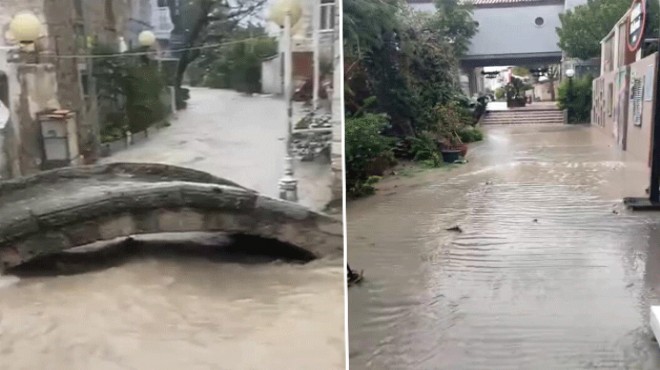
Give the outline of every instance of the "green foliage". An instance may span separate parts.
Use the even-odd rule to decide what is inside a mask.
[[[97,81],[97,90],[102,130],[102,140],[113,141],[124,135],[125,131],[138,132],[165,118],[166,110],[162,100],[162,95],[165,90],[165,78],[159,71],[156,63],[142,57],[127,56],[120,58],[99,58],[94,60],[94,75]],[[96,45],[93,50],[94,55],[101,55],[115,53],[113,49],[103,45]]]
[[[375,186],[382,178],[379,176],[370,176],[365,180],[354,184],[348,188],[348,194],[353,197],[360,197],[374,194],[376,189]]]
[[[476,34],[478,27],[472,17],[472,7],[471,3],[467,1],[447,0],[436,0],[435,3],[437,11],[429,25],[437,30],[441,34],[445,37],[446,41],[451,43],[457,56],[465,55],[469,47],[471,38]]]
[[[442,163],[442,156],[438,149],[438,145],[433,133],[425,132],[415,137],[410,138],[411,144],[411,152],[415,161],[428,161],[428,163],[432,164],[431,167],[439,167]]]
[[[459,130],[458,134],[460,138],[463,143],[469,143],[481,141],[483,140],[483,134],[481,130],[475,127],[466,126]]]
[[[473,125],[480,112],[479,102],[470,102],[462,93],[458,79],[458,59],[468,48],[470,39],[478,29],[472,18],[472,10],[468,3],[455,0],[436,0],[437,11],[432,14],[412,12],[404,0],[343,0],[345,73],[346,159],[347,188],[350,194],[363,194],[363,186],[373,173],[369,170],[379,159],[391,157],[395,153],[403,158],[409,158],[436,166],[442,164],[442,157],[438,149],[438,141],[445,139],[455,142],[461,142],[456,130],[466,125]],[[397,147],[390,138],[399,138]]]
[[[569,123],[585,123],[590,121],[592,105],[592,84],[593,78],[589,76],[577,79],[569,79],[565,81],[559,86],[558,97],[558,104],[559,108],[568,110],[568,119]]]
[[[157,68],[151,65],[138,65],[128,70],[128,78],[125,85],[126,107],[129,128],[131,132],[139,132],[164,119],[166,114],[162,98],[165,86],[164,81]]]
[[[184,76],[192,63],[215,48],[200,48],[206,45],[211,44],[224,43],[230,41],[243,39],[250,36],[251,26],[243,27],[244,21],[262,12],[264,6],[267,2],[263,0],[242,0],[229,3],[223,0],[200,0],[178,1],[169,0],[168,3],[174,29],[172,33],[182,38],[181,51],[175,53],[178,60],[177,68],[174,74],[173,83],[175,90],[175,97],[177,109],[185,109],[190,91],[182,87]],[[247,81],[242,86],[252,86]]]
[[[512,72],[514,75],[523,77],[530,76],[530,70],[524,67],[516,66],[514,68],[513,66]]]
[[[446,105],[439,105],[435,108],[434,112],[437,118],[436,125],[434,128],[437,140],[447,142],[451,145],[457,145],[463,143],[458,132],[467,125],[472,125],[472,118],[466,110],[456,104],[448,104]]]
[[[505,98],[505,89],[501,87],[495,90],[495,97],[497,100],[501,100]]]
[[[369,54],[370,50],[383,48],[391,40],[391,36],[396,33],[401,25],[399,15],[403,10],[405,5],[402,1],[396,0],[345,0],[342,5],[343,7],[343,20],[344,52],[347,60],[357,59]]]
[[[382,156],[387,156],[391,155],[391,141],[382,135],[383,130],[388,126],[388,120],[384,115],[370,114],[366,114],[360,117],[350,117],[345,120],[345,155],[347,184],[347,188],[352,195],[360,195],[363,184],[370,178],[369,165]]]
[[[249,40],[209,51],[199,58],[191,70],[196,71],[201,71],[201,82],[205,87],[232,89],[241,92],[256,93],[261,91],[261,67],[263,60],[277,54],[277,43],[275,39],[268,38],[253,40]],[[258,29],[253,31],[263,36],[263,29]]]
[[[600,42],[611,30],[631,6],[631,0],[588,0],[586,4],[577,6],[573,9],[559,15],[561,26],[556,29],[559,39],[559,46],[568,56],[585,60],[600,56],[601,49]],[[657,35],[658,31],[658,1],[647,1],[648,10],[647,29],[648,34]]]

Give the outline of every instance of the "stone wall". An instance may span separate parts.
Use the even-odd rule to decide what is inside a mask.
[[[13,139],[8,142],[15,154],[18,166],[14,171],[13,176],[25,176],[41,171],[43,155],[40,124],[37,120],[37,114],[48,109],[56,109],[60,108],[57,91],[56,74],[54,66],[49,64],[33,65],[19,65],[16,71],[20,89],[14,97],[11,108],[11,125],[15,133]]]
[[[6,35],[12,17],[22,11],[31,11],[41,19],[44,25],[43,36],[39,43],[41,61],[55,65],[57,73],[58,99],[64,108],[72,110],[76,113],[77,122],[82,154],[93,161],[94,126],[97,116],[97,108],[94,99],[87,105],[84,98],[84,88],[80,70],[85,70],[85,60],[72,58],[54,58],[53,55],[78,55],[83,53],[83,46],[85,45],[83,16],[87,18],[88,34],[99,43],[117,48],[120,36],[129,42],[136,39],[141,30],[148,28],[151,18],[151,5],[149,0],[96,0],[92,1],[82,0],[1,0],[0,5],[0,28],[1,32],[0,45],[14,45],[15,41]],[[80,4],[81,8],[77,8],[76,4]]]

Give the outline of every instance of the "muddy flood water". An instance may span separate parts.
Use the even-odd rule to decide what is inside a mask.
[[[532,126],[488,127],[485,141],[470,148],[469,163],[452,169],[429,170],[411,177],[385,179],[378,195],[348,204],[348,257],[352,268],[364,269],[365,282],[349,289],[350,369],[660,369],[660,351],[648,327],[649,304],[660,304],[660,214],[634,213],[622,209],[622,197],[643,195],[648,182],[644,162],[633,160],[611,146],[609,141],[598,129],[582,126]],[[457,224],[463,233],[446,231]]]
[[[238,256],[234,253],[215,254],[190,248],[184,254],[174,245],[165,248],[151,240],[149,250],[134,254],[123,252],[115,256],[104,255],[103,261],[91,257],[62,256],[18,272],[20,278],[9,276],[0,278],[0,370],[60,369],[64,370],[145,369],[344,369],[344,275],[341,261],[313,261],[306,264],[282,262],[254,256]],[[53,270],[68,272],[57,275]]]

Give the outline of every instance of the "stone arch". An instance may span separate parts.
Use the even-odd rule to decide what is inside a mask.
[[[300,205],[264,196],[245,188],[226,184],[226,180],[212,177],[203,182],[199,177],[205,173],[171,166],[143,164],[118,164],[51,171],[28,178],[0,184],[0,268],[14,267],[37,257],[60,252],[74,247],[133,235],[198,231],[248,235],[275,240],[302,248],[316,257],[338,257],[342,255],[343,243],[341,222],[328,216],[314,212]],[[178,174],[169,177],[153,176],[154,171]],[[127,168],[133,170],[132,177],[120,176]]]

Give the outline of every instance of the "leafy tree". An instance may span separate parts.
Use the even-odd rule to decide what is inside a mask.
[[[600,42],[612,29],[630,7],[631,0],[588,0],[587,4],[581,5],[560,15],[561,26],[556,29],[559,39],[559,46],[568,56],[585,60],[599,56],[601,51]],[[658,33],[658,1],[647,1],[648,11],[647,32],[654,35]]]
[[[452,44],[457,56],[465,55],[469,47],[471,38],[476,34],[478,27],[476,23],[473,19],[472,5],[469,1],[447,0],[436,0],[435,3],[437,11],[430,26],[436,27],[439,32],[444,36],[446,41]]]
[[[398,15],[403,11],[404,3],[399,0],[345,0],[343,3],[343,18],[344,52],[346,58],[355,60],[364,57],[371,49],[383,47],[399,30],[401,23]]]
[[[568,110],[568,119],[569,123],[585,123],[590,121],[592,105],[592,84],[593,78],[589,75],[582,78],[572,79],[566,80],[560,85],[558,95],[558,104],[559,108]]]
[[[191,63],[202,55],[202,47],[209,44],[226,42],[233,39],[233,32],[243,20],[258,13],[267,1],[263,0],[195,0],[186,1],[178,0],[168,0],[171,12],[171,17],[175,27],[173,34],[180,35],[183,39],[182,47],[183,51],[179,54],[179,64],[176,72],[175,87],[178,108],[184,108],[185,104],[182,98],[183,92],[181,87],[185,73]]]
[[[523,77],[530,76],[530,72],[528,68],[517,66],[516,66],[512,68],[512,72],[514,75]]]

